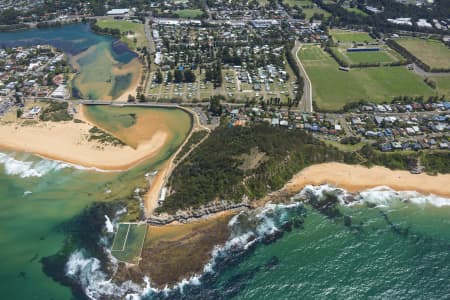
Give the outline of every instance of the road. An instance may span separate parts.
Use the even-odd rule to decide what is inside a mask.
[[[148,49],[150,53],[150,54],[154,54],[156,50],[155,48],[155,44],[153,40],[153,38],[152,29],[150,25],[150,20],[151,20],[148,16],[145,20],[144,28],[146,37],[148,42]]]
[[[301,48],[301,43],[297,40],[296,39],[294,48],[292,50],[292,54],[294,55],[300,70],[301,76],[302,76],[304,80],[304,84],[302,100],[300,105],[302,110],[306,112],[311,113],[313,112],[312,97],[312,85],[308,75],[305,70],[303,65],[298,57],[298,53]]]
[[[419,67],[417,64],[413,63],[413,71],[418,75],[422,77],[446,77],[450,75],[450,72],[437,72],[431,73],[433,72],[428,72]]]

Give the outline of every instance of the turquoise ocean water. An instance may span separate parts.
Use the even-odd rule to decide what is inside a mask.
[[[143,298],[167,298],[178,299],[182,296],[188,299],[363,299],[373,297],[379,299],[444,299],[450,297],[450,200],[442,198],[388,190],[374,190],[359,194],[355,205],[338,205],[340,213],[351,217],[351,226],[346,226],[342,219],[329,217],[309,206],[273,206],[261,211],[244,214],[232,222],[233,235],[222,254],[216,256],[211,272],[190,284],[185,285],[181,294],[180,289],[164,293],[146,292]],[[126,184],[127,176],[132,180],[134,175],[120,176],[115,173],[103,173],[76,168],[62,163],[46,160],[26,154],[12,153],[1,153],[0,158],[0,255],[3,259],[0,275],[0,293],[11,299],[71,299],[71,291],[46,276],[42,270],[41,259],[58,252],[62,246],[64,234],[60,226],[81,212],[84,207],[94,201],[106,201],[129,194],[132,188]],[[249,242],[248,235],[259,238],[282,227],[283,222],[299,216],[303,219],[303,227],[295,227],[273,243]],[[95,289],[95,279],[91,279],[90,288]]]

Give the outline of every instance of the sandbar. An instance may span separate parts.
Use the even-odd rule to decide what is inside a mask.
[[[104,145],[96,141],[88,141],[89,130],[94,126],[88,123],[77,123],[70,121],[65,122],[38,122],[35,124],[23,126],[17,123],[0,124],[0,148],[16,151],[26,152],[36,154],[46,158],[58,160],[86,167],[93,167],[104,170],[121,171],[129,169],[137,165],[141,162],[157,154],[159,150],[163,147],[169,137],[168,133],[161,130],[156,131],[147,141],[139,143],[137,147]]]

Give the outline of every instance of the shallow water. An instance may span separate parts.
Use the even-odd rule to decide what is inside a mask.
[[[144,174],[156,168],[168,158],[179,147],[191,127],[189,116],[181,115],[183,118],[166,125],[174,131],[172,136],[157,155],[128,172],[99,172],[55,161],[46,160],[29,154],[0,151],[0,255],[3,259],[0,270],[0,295],[7,295],[9,299],[68,299],[72,297],[71,290],[55,282],[44,274],[40,260],[45,257],[56,254],[62,247],[65,236],[62,225],[78,215],[88,205],[97,201],[108,201],[125,198],[131,195],[137,186],[145,186]],[[141,115],[141,109],[137,108],[130,111]],[[171,109],[168,113],[173,113],[179,117],[179,112]],[[145,108],[146,113],[152,108]],[[122,132],[126,135],[126,129]]]
[[[74,67],[78,68],[78,73],[73,80],[73,95],[91,99],[109,99],[118,97],[127,90],[134,78],[138,77],[140,65],[136,58],[136,54],[124,46],[113,37],[100,35],[91,32],[88,25],[79,23],[60,27],[9,32],[0,32],[0,47],[4,47],[27,46],[39,44],[49,44],[61,49],[70,57],[75,56],[75,59],[71,62]]]
[[[447,298],[450,294],[450,220],[450,200],[436,197],[424,197],[417,194],[389,191],[372,190],[360,194],[352,205],[339,205],[339,212],[352,218],[352,226],[345,226],[341,219],[328,218],[310,206],[271,206],[262,211],[249,213],[231,221],[233,239],[221,255],[246,244],[244,237],[250,232],[258,236],[263,236],[291,218],[301,216],[304,220],[303,228],[294,228],[272,244],[260,244],[246,254],[221,265],[220,261],[212,268],[217,271],[201,278],[192,279],[193,285],[184,284],[183,295],[186,299],[300,299],[357,299],[373,297],[387,299],[436,299]],[[54,282],[42,273],[39,259],[57,252],[61,246],[64,235],[59,228],[60,224],[80,212],[83,207],[94,200],[118,198],[133,188],[125,182],[137,181],[139,170],[120,176],[114,173],[96,173],[42,160],[29,155],[11,154],[0,156],[3,167],[0,177],[0,229],[2,233],[0,241],[0,253],[5,259],[0,270],[0,290],[2,294],[13,295],[13,299],[70,299],[70,291]],[[143,298],[164,298],[179,299],[180,293],[160,292],[151,292]],[[98,272],[91,272],[90,277],[100,276]],[[39,173],[31,173],[30,169],[39,169]],[[325,188],[317,188],[319,195]],[[108,188],[112,190],[111,194],[105,193]]]
[[[342,223],[324,216],[310,207],[306,207],[306,215],[303,229],[296,229],[284,235],[279,241],[267,246],[260,246],[246,259],[234,267],[225,269],[214,282],[214,290],[221,295],[232,296],[236,299],[365,299],[371,297],[386,299],[429,299],[448,298],[450,294],[450,220],[450,199],[446,206],[437,207],[429,203],[421,204],[401,201],[412,198],[407,196],[399,200],[391,195],[384,199],[383,206],[369,207],[364,204],[340,207],[341,212],[352,217],[353,228],[346,227]],[[276,261],[276,265],[270,265],[270,261]]]

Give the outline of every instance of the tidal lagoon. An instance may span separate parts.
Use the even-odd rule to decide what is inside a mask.
[[[78,72],[72,80],[72,95],[77,98],[111,100],[123,96],[131,86],[140,80],[141,66],[136,54],[127,47],[127,45],[110,36],[99,35],[91,31],[88,24],[79,23],[60,27],[9,32],[0,32],[0,47],[10,47],[49,44],[64,51],[68,57],[70,65]]]

